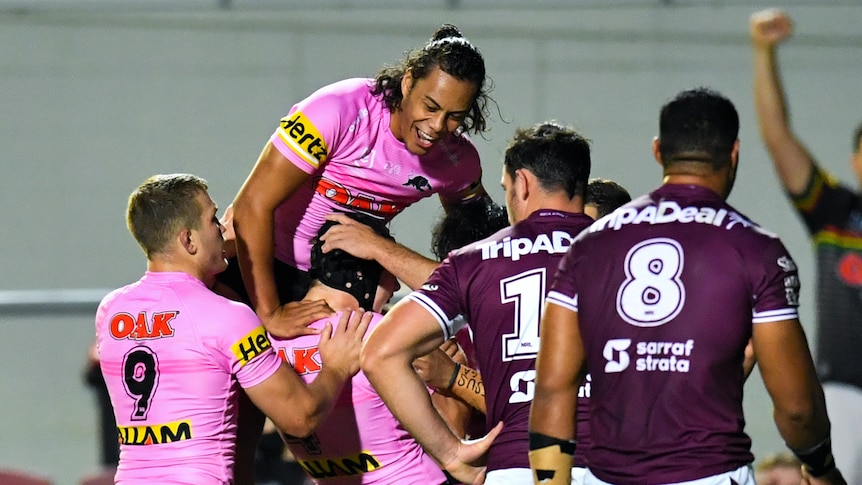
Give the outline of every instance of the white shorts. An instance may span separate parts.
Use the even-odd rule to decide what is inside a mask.
[[[531,469],[527,468],[513,468],[509,469],[500,469],[491,471],[486,474],[485,485],[520,485],[533,483],[533,474]],[[572,485],[583,485],[586,472],[586,468],[572,468],[571,472],[572,480]]]
[[[664,485],[729,485],[729,483],[735,483],[739,485],[755,485],[754,473],[751,465],[747,465],[736,470],[691,481],[680,482]],[[584,481],[584,485],[613,485],[596,478],[588,469]]]

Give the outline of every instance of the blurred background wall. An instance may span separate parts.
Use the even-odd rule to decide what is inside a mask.
[[[748,16],[767,2],[622,0],[540,1],[473,0],[261,1],[0,1],[0,327],[0,465],[45,473],[60,484],[72,484],[98,464],[95,400],[82,381],[86,350],[93,337],[94,304],[107,290],[136,280],[145,269],[145,258],[124,226],[126,196],[150,174],[189,171],[209,180],[213,197],[223,209],[230,203],[278,121],[294,103],[324,84],[348,77],[373,76],[383,64],[398,61],[406,50],[422,45],[442,22],[455,22],[483,53],[494,84],[491,131],[475,140],[483,158],[485,187],[502,203],[500,157],[515,128],[550,119],[575,125],[593,141],[594,176],[614,178],[637,196],[660,184],[660,171],[649,151],[661,105],[681,89],[702,85],[717,89],[734,100],[741,115],[741,168],[731,204],[781,236],[798,261],[804,284],[802,318],[813,340],[813,259],[807,237],[787,202],[758,137],[752,105]],[[851,129],[860,121],[859,79],[862,72],[862,7],[857,2],[824,0],[783,4],[796,21],[796,36],[780,52],[795,127],[821,164],[853,185],[849,162]],[[756,372],[746,387],[747,426],[757,456],[784,448],[772,422],[770,402]],[[395,237],[429,256],[429,227],[442,212],[435,198],[411,207],[393,223]]]

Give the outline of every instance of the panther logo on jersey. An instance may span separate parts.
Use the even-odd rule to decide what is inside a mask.
[[[433,190],[428,179],[420,175],[410,177],[406,183],[402,184],[404,186],[411,186],[421,192],[429,191]]]

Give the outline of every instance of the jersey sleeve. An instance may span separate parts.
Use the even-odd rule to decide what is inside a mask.
[[[241,304],[231,302],[230,306],[226,307],[222,313],[224,319],[227,323],[219,329],[221,335],[218,341],[217,353],[226,364],[231,374],[235,375],[240,385],[244,388],[255,386],[273,375],[282,363],[274,351],[266,332],[260,321],[251,309]]]
[[[464,314],[458,275],[455,265],[451,258],[446,258],[434,271],[424,285],[419,289],[411,293],[406,297],[422,306],[436,319],[444,334],[444,340],[447,340],[456,334],[463,326],[464,319],[455,320],[458,315]]]
[[[450,158],[457,159],[457,169],[450,172],[453,177],[453,182],[438,193],[444,208],[474,200],[475,198],[486,194],[482,181],[482,172],[480,158],[476,148],[466,135],[462,135],[453,139],[453,143],[456,148],[449,154]]]
[[[857,196],[853,191],[843,186],[832,176],[815,165],[810,182],[804,193],[791,197],[795,207],[801,216],[810,234],[815,234],[819,232],[826,226],[830,225],[840,227],[845,227],[845,219],[850,210],[857,201]]]
[[[768,242],[766,248],[758,255],[761,259],[758,264],[748,265],[753,269],[751,275],[754,292],[754,300],[752,320],[754,324],[766,322],[780,321],[798,318],[799,295],[800,283],[797,266],[783,244],[776,238],[771,238]]]
[[[343,131],[357,115],[346,97],[331,85],[317,91],[291,108],[288,115],[282,118],[271,138],[272,145],[284,156],[300,169],[309,174],[313,173],[329,159],[330,155],[337,147],[341,139]]]
[[[574,312],[578,312],[577,297],[578,294],[575,268],[577,264],[577,259],[575,255],[579,253],[576,248],[577,240],[569,249],[559,263],[553,282],[546,298],[546,302],[566,308]]]

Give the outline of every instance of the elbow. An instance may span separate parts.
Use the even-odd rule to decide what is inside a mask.
[[[376,389],[381,380],[391,373],[391,370],[402,366],[402,360],[412,369],[410,365],[411,360],[407,359],[402,359],[402,355],[388,351],[388,345],[384,342],[380,342],[372,337],[363,347],[360,354],[360,369]]]
[[[793,402],[776,405],[774,411],[775,421],[786,436],[794,436],[806,442],[812,442],[829,431],[829,423],[824,402],[813,397],[809,399],[798,399]]]
[[[761,126],[760,134],[763,142],[770,154],[774,156],[782,148],[793,140],[794,136],[787,125],[784,124],[780,126],[775,126],[771,125],[767,126]]]
[[[363,345],[360,355],[360,368],[368,379],[373,382],[377,375],[378,370],[382,364],[381,361],[380,349],[375,346]]]
[[[273,420],[274,424],[284,433],[297,438],[305,438],[311,435],[320,424],[325,414],[325,410],[318,406],[317,409],[312,408],[308,409],[304,412],[295,408],[291,408],[289,412],[284,415],[278,420]]]
[[[310,426],[309,423],[303,422],[297,422],[294,420],[288,423],[275,423],[276,425],[283,433],[292,437],[303,439],[309,437],[317,426]]]
[[[775,411],[777,416],[781,418],[785,422],[790,425],[797,428],[803,428],[807,427],[815,422],[817,417],[816,409],[812,404],[799,402],[791,406],[776,407]]]
[[[243,193],[240,193],[232,203],[234,224],[238,225],[248,220],[253,212],[252,209],[253,205]]]

